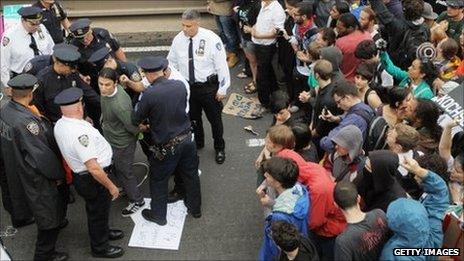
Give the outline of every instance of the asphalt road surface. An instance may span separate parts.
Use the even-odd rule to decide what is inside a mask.
[[[246,140],[253,138],[264,138],[265,132],[271,121],[271,114],[265,114],[263,118],[256,120],[250,120],[223,114],[224,132],[227,159],[223,165],[216,164],[214,160],[214,151],[209,123],[204,118],[204,125],[206,134],[205,147],[199,151],[200,160],[202,195],[202,217],[197,219],[187,216],[179,249],[178,251],[145,249],[128,247],[128,243],[134,224],[131,218],[122,218],[121,209],[127,205],[127,198],[119,198],[113,202],[110,217],[110,227],[122,229],[126,235],[123,239],[112,243],[124,247],[126,252],[119,260],[142,260],[165,259],[176,260],[183,259],[196,260],[214,259],[245,260],[256,259],[262,239],[263,227],[263,214],[255,194],[256,180],[254,161],[262,147],[250,147],[246,146]],[[69,205],[68,212],[69,225],[60,232],[56,250],[68,252],[71,260],[85,260],[94,259],[91,255],[87,229],[85,209],[83,200],[76,193],[76,203]],[[32,259],[35,247],[36,233],[36,225],[31,225],[20,229],[12,236],[3,237],[5,246],[15,260]],[[248,83],[250,79],[239,79],[235,76],[243,67],[237,65],[231,72],[232,85],[228,92],[244,93],[243,86]],[[4,232],[7,227],[11,225],[9,216],[1,206],[0,232]],[[163,53],[128,53],[128,60],[135,61],[145,55],[167,55]],[[144,155],[139,148],[136,153],[135,160],[141,162],[147,162]],[[260,136],[255,136],[243,130],[246,125],[251,125]],[[149,197],[148,181],[142,185],[144,197]],[[138,176],[143,176],[143,169],[135,167]]]

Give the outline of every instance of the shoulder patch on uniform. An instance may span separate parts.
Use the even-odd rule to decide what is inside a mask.
[[[222,45],[219,41],[216,45],[216,49],[220,51],[222,49]]]
[[[31,62],[28,62],[25,66],[23,70],[23,72],[27,73],[28,72],[33,68],[33,66]]]
[[[2,41],[2,45],[5,46],[7,46],[9,44],[10,40],[8,37],[4,36]]]
[[[38,124],[36,122],[32,121],[28,123],[26,127],[28,131],[32,134],[37,136],[39,133],[39,129],[40,131]]]
[[[136,71],[132,73],[131,77],[130,77],[132,81],[138,82],[142,80],[141,75]]]
[[[106,43],[106,47],[110,49],[112,49],[109,43]]]
[[[78,139],[79,143],[85,147],[87,147],[89,144],[89,140],[88,135],[82,135],[78,137]]]

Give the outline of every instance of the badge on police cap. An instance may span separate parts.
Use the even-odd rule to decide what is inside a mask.
[[[32,134],[37,136],[39,133],[39,127],[37,123],[33,121],[29,123],[28,123],[26,127],[28,131]]]
[[[23,72],[27,72],[26,73],[30,71],[33,67],[32,63],[30,62],[28,62],[24,67]]]
[[[130,77],[132,81],[138,82],[142,80],[141,75],[140,76],[139,72],[136,71],[132,73],[131,77]]]
[[[87,135],[82,135],[78,137],[78,139],[79,143],[85,147],[87,147],[89,144],[89,139]]]
[[[4,36],[2,41],[2,45],[5,46],[7,46],[9,44],[10,40],[8,37]]]

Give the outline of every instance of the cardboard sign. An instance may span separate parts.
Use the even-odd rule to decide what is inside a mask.
[[[462,85],[453,90],[449,93],[441,97],[434,97],[432,100],[436,102],[445,113],[449,115],[453,119],[457,119],[459,125],[464,128],[464,107],[463,103],[464,97],[464,86]]]
[[[263,109],[261,105],[257,100],[251,99],[236,93],[232,93],[223,109],[223,113],[232,115],[237,116],[248,119],[256,119],[262,117]]]

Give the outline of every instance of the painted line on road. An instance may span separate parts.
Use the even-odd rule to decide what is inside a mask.
[[[250,147],[260,147],[265,145],[265,139],[259,139],[255,138],[253,139],[249,139],[245,141],[247,146]]]
[[[141,47],[123,47],[124,52],[129,53],[148,52],[155,52],[164,51],[168,51],[170,50],[170,46],[145,46]]]

